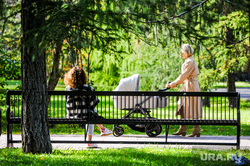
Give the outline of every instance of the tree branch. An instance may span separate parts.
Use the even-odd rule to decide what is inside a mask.
[[[165,13],[171,14],[173,16],[168,19],[172,19],[183,16],[184,15],[198,7],[206,3],[207,2],[209,1],[207,0],[205,0],[200,3],[194,6],[189,10],[184,12],[177,15],[174,15],[168,12],[169,11],[164,11],[159,14],[161,15]],[[155,23],[159,23],[164,21],[166,19],[156,20],[146,21],[142,21],[138,19],[132,17],[127,14],[127,16],[131,19],[141,23],[150,24]],[[117,2],[118,1],[115,1],[118,7],[119,7],[123,14],[126,14],[126,13]]]
[[[1,22],[1,20],[5,20],[10,18],[18,14],[19,13],[21,13],[21,10],[20,10],[18,11],[17,11],[6,17],[2,17],[0,20]]]
[[[0,20],[0,21],[4,20],[3,26],[2,30],[1,37],[3,36],[5,30],[5,26],[9,18],[10,18],[16,15],[22,11],[20,10],[16,12],[15,12],[10,15],[6,17],[2,17]]]
[[[233,45],[240,43],[249,38],[250,38],[250,37],[247,37],[243,39],[235,42],[227,41],[229,40],[224,40],[224,41],[229,43]]]
[[[208,1],[209,0],[205,0],[200,3],[194,6],[188,11],[186,11],[178,15],[172,17],[171,19],[183,16],[184,15],[198,7],[202,5]]]
[[[243,9],[248,12],[249,12],[249,8],[248,7],[241,4],[236,3],[232,2],[229,0],[225,0],[226,2],[230,4],[230,5],[234,7],[237,6]]]

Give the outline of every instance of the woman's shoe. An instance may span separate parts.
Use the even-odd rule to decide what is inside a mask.
[[[187,132],[187,130],[186,125],[180,125],[180,126],[179,130],[175,133],[172,134],[174,135],[180,135],[185,136]]]
[[[194,136],[199,137],[200,137],[201,133],[200,131],[200,127],[194,127],[194,128],[191,134],[186,136],[189,137],[196,137]]]
[[[89,143],[87,147],[88,148],[98,148],[98,145],[97,144]]]
[[[101,132],[101,136],[107,136],[114,133],[112,132],[114,131],[109,130],[106,128],[104,128]]]

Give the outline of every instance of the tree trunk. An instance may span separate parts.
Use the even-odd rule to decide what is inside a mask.
[[[227,80],[227,91],[230,92],[234,92],[236,91],[235,84],[234,70],[230,68],[234,68],[232,67],[234,66],[230,66],[229,68]],[[227,27],[226,26],[226,31],[225,29],[226,35],[226,45],[227,49],[230,49],[231,42],[232,44],[234,39],[233,33],[233,30]],[[228,51],[228,55],[227,55],[230,60],[232,56],[232,52],[230,51]]]
[[[44,5],[42,1],[36,0],[22,0],[22,16],[21,20],[22,32],[22,48],[21,52],[22,70],[22,117],[21,121],[22,141],[22,146],[23,152],[28,153],[52,153],[52,146],[50,140],[49,129],[48,124],[47,103],[46,101],[47,97],[46,74],[46,70],[45,51],[39,49],[42,39],[41,31],[29,32],[41,28],[44,22],[43,14],[41,9]]]
[[[234,73],[228,72],[227,87],[227,91],[230,92],[236,92],[235,82],[235,78]],[[236,108],[237,105],[236,100],[234,97],[229,97],[229,106],[232,107]]]
[[[229,66],[227,81],[227,91],[230,92],[236,92],[235,81],[233,66]],[[234,40],[234,38],[233,29],[230,28],[226,26],[225,29],[225,33],[226,39],[225,37],[226,43],[226,47],[227,49],[231,49],[230,45],[231,46]],[[236,103],[237,105],[235,98],[229,98],[229,106],[232,107],[236,107]],[[231,12],[232,12],[232,8],[231,8],[228,6],[227,5],[225,11],[225,15],[226,15]],[[228,51],[227,55],[228,59],[231,59],[233,55],[231,54],[234,54],[230,51]]]
[[[49,89],[47,90],[54,90],[58,82],[60,77],[60,73],[59,68],[60,58],[61,48],[62,44],[57,44],[56,47],[53,59],[52,73],[51,71],[50,76],[47,88]]]
[[[60,56],[62,44],[57,44],[55,50],[55,52],[53,58],[53,62],[52,71],[51,71],[47,87],[48,90],[54,90],[59,80],[60,76],[59,66],[60,62]],[[50,96],[47,96],[47,102],[49,105],[50,101]],[[50,127],[54,127],[56,125],[50,124]]]
[[[235,82],[235,78],[234,73],[228,72],[227,87],[227,91],[230,92],[236,92]]]
[[[234,67],[232,66],[228,71],[227,80],[227,92],[236,92],[235,80],[234,71],[233,69],[230,69]],[[233,34],[233,30],[227,27],[226,28],[226,47],[229,47],[230,46],[233,41],[234,37]],[[230,107],[234,107],[234,109],[237,105],[235,98],[229,98],[229,105]],[[228,56],[229,59],[232,55],[232,53],[229,50],[227,57]],[[231,48],[227,48],[229,49]]]

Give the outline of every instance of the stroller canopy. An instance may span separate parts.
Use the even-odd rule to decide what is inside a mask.
[[[139,90],[139,86],[140,76],[139,74],[135,74],[131,76],[126,78],[122,78],[119,83],[119,84],[115,89],[114,91],[137,91]]]

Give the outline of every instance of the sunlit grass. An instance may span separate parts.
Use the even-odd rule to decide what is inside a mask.
[[[131,165],[142,166],[149,165],[153,166],[174,165],[196,166],[204,165],[202,166],[225,165],[236,165],[233,163],[231,163],[231,156],[236,153],[240,156],[243,156],[249,159],[250,157],[250,150],[220,150],[220,151],[200,149],[189,149],[181,148],[183,149],[171,148],[158,148],[152,145],[152,147],[136,149],[136,148],[109,149],[93,150],[55,150],[50,154],[25,154],[21,152],[21,149],[0,149],[0,161],[1,165],[9,166],[10,165],[67,165],[77,165],[98,166],[96,165],[105,166],[126,166]]]

